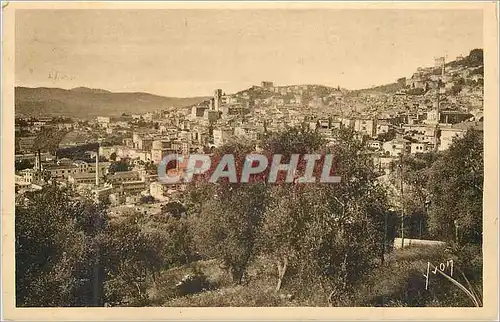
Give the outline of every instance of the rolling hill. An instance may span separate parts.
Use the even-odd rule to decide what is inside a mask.
[[[206,97],[178,98],[174,97],[164,97],[141,92],[131,93],[115,93],[100,89],[93,89],[82,87],[69,90],[57,88],[43,88],[15,87],[15,114],[21,116],[63,116],[81,118],[92,118],[96,116],[116,116],[125,113],[144,113],[156,110],[162,110],[183,107],[198,103],[206,99]]]
[[[349,93],[354,96],[362,94],[393,94],[405,87],[398,83],[389,83],[391,84],[387,84],[376,86],[370,88],[355,90],[350,91]]]
[[[467,68],[471,68],[478,67],[476,70],[471,71],[472,75],[476,73],[484,73],[484,68],[478,68],[484,65],[483,56],[483,49],[477,48],[470,51],[469,55],[462,58],[447,62],[444,66],[450,67],[454,67],[461,66]],[[393,94],[405,87],[398,82],[387,84],[377,86],[370,88],[356,90],[350,91],[350,95],[369,94]],[[440,68],[434,68],[434,72],[438,74],[441,72]]]

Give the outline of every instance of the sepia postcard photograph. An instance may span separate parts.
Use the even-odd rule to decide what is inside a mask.
[[[2,315],[7,320],[85,320],[212,319],[348,320],[353,319],[498,320],[498,5],[495,1],[429,2],[45,2],[2,2]]]

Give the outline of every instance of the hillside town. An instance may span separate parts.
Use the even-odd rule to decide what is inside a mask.
[[[176,3],[130,5],[49,3],[32,8],[21,3],[6,3],[3,13],[10,22],[5,63],[12,64],[5,93],[4,151],[13,162],[4,162],[4,174],[14,176],[2,187],[3,232],[5,284],[5,319],[64,318],[68,311],[88,317],[86,307],[113,319],[131,319],[144,308],[155,308],[152,318],[204,319],[207,313],[227,320],[233,308],[242,307],[250,319],[270,319],[270,308],[279,308],[285,318],[310,319],[378,318],[371,310],[357,309],[376,307],[381,319],[409,316],[405,309],[419,307],[419,318],[435,318],[436,312],[452,320],[465,311],[468,318],[491,319],[496,311],[491,274],[497,254],[494,211],[495,179],[494,138],[490,137],[497,53],[491,46],[497,35],[491,30],[497,8],[491,3],[422,5],[416,10],[402,5],[301,3],[246,3],[187,5]]]
[[[20,195],[27,191],[36,190],[54,181],[61,185],[73,187],[82,194],[89,193],[109,199],[117,212],[133,207],[147,211],[159,211],[161,204],[174,200],[183,189],[183,185],[164,185],[158,181],[157,166],[167,154],[209,153],[228,142],[241,140],[256,143],[263,135],[290,127],[305,127],[318,132],[330,143],[334,140],[333,131],[342,128],[351,128],[371,152],[374,168],[381,177],[394,170],[391,165],[402,155],[446,150],[455,138],[463,136],[468,128],[483,129],[483,75],[482,50],[473,50],[468,57],[457,57],[454,61],[446,63],[443,57],[436,58],[434,66],[418,68],[411,77],[398,79],[393,89],[374,88],[362,91],[354,91],[318,85],[278,85],[268,81],[233,94],[226,94],[223,89],[215,89],[211,98],[198,104],[175,110],[163,110],[142,114],[122,115],[118,117],[100,116],[90,121],[59,117],[31,118],[16,118],[16,191]],[[184,171],[182,163],[169,171]]]

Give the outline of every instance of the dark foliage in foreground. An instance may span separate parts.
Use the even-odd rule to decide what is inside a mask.
[[[136,214],[111,220],[105,214],[106,206],[76,196],[70,191],[51,186],[27,196],[16,204],[16,298],[18,306],[145,306],[154,305],[179,306],[471,306],[470,300],[450,282],[436,275],[432,276],[429,290],[425,290],[424,275],[428,261],[435,265],[453,258],[457,270],[454,276],[462,283],[469,283],[478,294],[482,293],[481,219],[482,185],[482,137],[471,131],[444,153],[404,160],[407,171],[404,180],[412,186],[411,197],[420,201],[410,208],[415,213],[422,213],[421,204],[427,191],[433,192],[428,217],[424,217],[429,234],[453,243],[447,248],[410,248],[387,255],[388,248],[397,233],[397,213],[389,210],[385,191],[377,184],[375,174],[362,146],[350,132],[339,131],[337,142],[325,151],[316,133],[287,132],[268,136],[262,146],[270,153],[324,153],[330,151],[337,157],[335,170],[342,178],[342,184],[334,185],[254,182],[250,184],[223,183],[216,185],[196,181],[188,188],[184,200],[167,204],[159,216]],[[237,160],[254,148],[241,144],[227,145],[215,153],[234,152]],[[453,223],[459,221],[461,229],[458,238]],[[444,176],[450,179],[445,182],[436,180]]]

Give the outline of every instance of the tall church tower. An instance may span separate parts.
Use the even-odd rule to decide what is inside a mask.
[[[35,156],[35,163],[33,169],[37,172],[41,172],[42,170],[41,153],[40,149],[38,149]]]
[[[221,109],[221,103],[222,93],[222,89],[216,89],[214,92],[214,98],[213,96],[214,102],[214,110],[216,111],[220,111]]]

